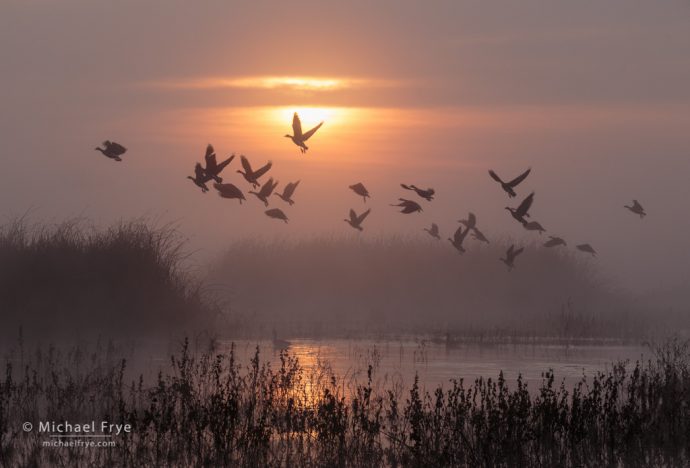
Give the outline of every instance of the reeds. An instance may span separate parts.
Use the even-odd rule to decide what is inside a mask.
[[[5,466],[502,466],[687,466],[690,443],[690,381],[688,344],[674,339],[657,349],[657,357],[646,362],[619,363],[610,370],[585,378],[572,389],[560,385],[552,371],[546,370],[539,388],[528,389],[521,377],[509,384],[503,377],[451,382],[444,387],[426,391],[418,380],[406,391],[373,385],[376,368],[369,365],[365,380],[348,387],[324,365],[305,370],[293,356],[283,352],[276,368],[262,361],[259,348],[249,363],[236,362],[234,348],[223,354],[192,354],[187,340],[162,372],[150,382],[143,377],[127,380],[127,361],[117,359],[115,350],[101,345],[89,352],[78,347],[63,353],[54,348],[13,354],[25,356],[22,368],[8,362],[0,383],[0,465]],[[22,422],[48,420],[80,422],[94,419],[133,424],[133,432],[116,438],[116,447],[101,449],[50,449],[39,446],[45,435],[21,431]]]

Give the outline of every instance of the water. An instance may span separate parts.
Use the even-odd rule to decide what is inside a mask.
[[[335,374],[349,384],[366,382],[368,365],[374,366],[374,384],[379,385],[399,384],[408,389],[417,373],[421,387],[431,390],[439,386],[447,386],[452,379],[464,379],[467,384],[479,377],[496,379],[502,370],[509,384],[514,383],[520,373],[531,390],[537,389],[542,379],[542,373],[550,369],[554,370],[557,384],[564,380],[567,389],[577,383],[583,376],[591,377],[598,371],[610,370],[613,364],[622,360],[631,361],[653,359],[653,355],[647,347],[620,345],[595,345],[579,346],[522,344],[490,345],[467,344],[456,347],[447,347],[443,344],[420,340],[359,340],[337,339],[328,340],[296,339],[290,341],[289,352],[297,357],[301,365],[308,370],[315,370],[327,363]],[[274,349],[271,341],[235,341],[235,349],[240,362],[248,362],[258,344],[261,350],[262,360],[270,360],[274,368],[278,363],[278,350]],[[223,341],[219,350],[229,349],[230,341]]]

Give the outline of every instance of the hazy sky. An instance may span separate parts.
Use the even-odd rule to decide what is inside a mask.
[[[342,221],[350,208],[366,208],[346,187],[362,180],[372,193],[372,213],[365,225],[365,237],[394,232],[418,236],[426,224],[436,220],[446,238],[470,209],[478,215],[480,228],[491,238],[509,236],[526,241],[540,238],[523,230],[502,208],[515,205],[485,173],[491,167],[507,179],[532,166],[533,172],[520,189],[520,196],[536,190],[533,218],[573,244],[588,242],[599,251],[602,270],[625,285],[649,290],[690,285],[690,33],[690,4],[686,1],[560,1],[480,2],[468,1],[292,2],[33,0],[3,0],[0,4],[0,152],[2,159],[0,214],[7,217],[31,210],[31,219],[55,221],[83,214],[102,224],[143,214],[178,223],[201,259],[208,259],[233,239],[257,235],[298,237],[312,233],[355,233]],[[220,155],[245,154],[257,165],[273,160],[272,175],[283,184],[300,178],[295,207],[287,209],[276,196],[272,205],[284,208],[292,222],[286,226],[265,217],[263,206],[252,196],[243,207],[210,193],[204,195],[186,178],[210,141]],[[400,181],[437,189],[437,199],[420,215],[402,216],[386,205],[403,196]],[[305,128],[325,118],[305,157],[283,135],[289,132],[291,111],[301,110]],[[106,138],[115,140],[130,148],[123,163],[112,162],[92,149]],[[650,214],[643,222],[622,208],[636,197]],[[247,191],[235,164],[223,176]],[[316,79],[305,82],[284,77]]]

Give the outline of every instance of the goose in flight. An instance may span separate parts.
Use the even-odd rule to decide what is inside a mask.
[[[514,189],[518,185],[528,176],[532,169],[530,168],[520,175],[514,179],[508,182],[504,182],[493,170],[489,170],[489,175],[496,181],[501,184],[501,186],[503,189],[511,198],[516,196]]]
[[[287,184],[284,188],[282,193],[277,193],[273,194],[280,198],[291,206],[295,203],[291,198],[300,182],[300,179],[296,182],[292,182]]]
[[[401,213],[405,214],[409,214],[415,212],[421,212],[422,208],[419,204],[411,200],[404,199],[399,197],[400,204],[391,204],[390,206],[402,207]]]
[[[565,246],[567,245],[565,240],[559,237],[553,236],[549,236],[549,240],[543,244],[544,246],[549,248],[551,247],[562,246],[560,245]]]
[[[291,139],[295,145],[300,146],[300,150],[303,154],[309,149],[305,144],[305,142],[323,125],[323,121],[305,133],[302,132],[301,122],[296,111],[293,116],[293,120],[292,125],[294,135],[285,134],[284,136]]]
[[[216,159],[216,155],[213,146],[209,143],[206,150],[205,159],[206,166],[204,170],[214,181],[218,183],[222,183],[223,179],[219,175],[222,170],[234,159],[235,155],[233,154],[227,159],[218,164]]]
[[[526,230],[533,231],[538,231],[540,235],[544,232],[546,231],[542,226],[541,224],[535,221],[524,223],[523,226]]]
[[[359,215],[357,215],[353,209],[350,209],[349,214],[349,219],[345,219],[344,221],[350,224],[354,228],[360,231],[363,231],[361,224],[370,213],[371,209],[366,210],[366,211]]]
[[[624,208],[626,208],[633,213],[639,215],[640,219],[644,218],[646,215],[646,213],[641,205],[637,200],[633,200],[633,206],[624,205]]]
[[[214,183],[213,186],[218,192],[220,197],[230,199],[238,199],[240,204],[242,204],[242,201],[246,199],[243,193],[239,188],[234,185],[230,183]]]
[[[595,258],[597,254],[596,252],[591,245],[587,244],[581,244],[576,246],[577,249],[583,252],[591,254]]]
[[[269,171],[272,166],[272,162],[270,161],[265,165],[259,169],[255,171],[252,168],[247,158],[243,155],[241,155],[241,163],[244,170],[237,170],[238,173],[242,174],[245,179],[255,188],[261,185],[258,181],[259,178]]]
[[[499,260],[505,263],[508,267],[508,271],[512,271],[515,266],[514,261],[517,256],[523,252],[524,248],[520,248],[516,250],[514,245],[511,245],[505,254],[507,258],[500,258]]]
[[[207,187],[206,183],[213,179],[205,171],[200,163],[196,163],[195,168],[195,177],[187,176],[187,178],[193,180],[194,184],[201,188],[203,194],[209,191],[208,187]]]
[[[482,242],[489,243],[489,241],[486,237],[479,229],[475,227],[475,228],[472,229],[472,237],[477,240]]]
[[[259,192],[249,191],[250,194],[254,194],[259,200],[263,201],[266,207],[268,207],[268,199],[277,185],[278,185],[278,181],[274,182],[272,177],[260,188]]]
[[[429,235],[437,239],[438,240],[440,240],[440,237],[438,225],[436,223],[432,223],[430,228],[424,228],[423,230],[429,233]]]
[[[288,219],[284,212],[280,209],[274,208],[275,209],[270,209],[265,211],[265,214],[270,217],[276,219],[282,220],[286,223],[288,223]]]
[[[456,249],[461,255],[466,251],[462,244],[470,229],[465,229],[463,232],[463,227],[459,226],[455,232],[453,238],[447,238],[450,242]]]
[[[435,191],[432,187],[425,190],[419,188],[414,185],[401,184],[401,188],[408,190],[412,190],[416,192],[420,196],[428,201],[432,201],[434,197]]]
[[[511,213],[512,217],[524,225],[528,223],[524,218],[529,216],[528,211],[533,203],[534,197],[534,192],[533,192],[525,198],[520,204],[517,208],[512,208],[508,207],[504,208]]]
[[[107,157],[116,161],[122,161],[121,156],[128,150],[123,146],[113,141],[105,140],[102,144],[105,148],[97,147],[96,146],[95,150],[100,152]]]
[[[365,203],[366,203],[366,199],[371,197],[370,196],[368,191],[362,183],[361,182],[353,185],[350,185],[349,188],[355,192],[358,195],[363,197]]]

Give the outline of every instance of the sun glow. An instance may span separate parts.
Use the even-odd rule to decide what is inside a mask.
[[[154,86],[163,88],[180,89],[204,89],[225,88],[278,90],[283,89],[301,91],[332,91],[357,88],[368,88],[389,87],[397,83],[387,80],[341,77],[283,76],[248,76],[246,77],[210,77],[182,80],[172,80],[149,83]]]

